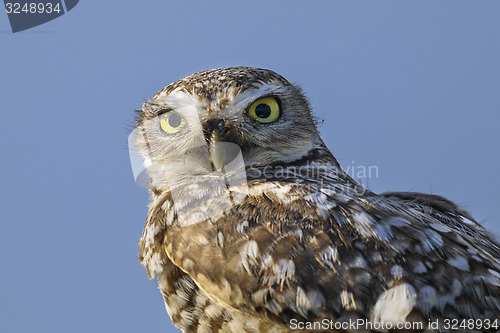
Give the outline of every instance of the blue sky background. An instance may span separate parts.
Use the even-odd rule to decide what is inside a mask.
[[[367,181],[373,191],[405,190],[442,194],[463,206],[495,233],[500,234],[499,206],[500,122],[500,1],[237,1],[154,1],[116,2],[87,0],[79,3],[72,11],[50,23],[12,35],[6,14],[0,14],[1,191],[0,228],[0,332],[176,332],[164,310],[162,298],[135,257],[147,210],[147,193],[133,183],[126,144],[134,109],[169,83],[196,71],[223,66],[244,65],[270,68],[303,86],[317,114],[325,119],[321,130],[325,141],[343,166],[378,166],[378,176]]]

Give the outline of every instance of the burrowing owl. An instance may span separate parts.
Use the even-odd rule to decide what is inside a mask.
[[[144,160],[144,171],[140,175],[147,186],[152,199],[140,246],[140,259],[150,278],[156,277],[168,312],[174,324],[186,332],[287,332],[295,330],[370,331],[377,329],[410,329],[416,331],[453,331],[453,327],[463,331],[496,331],[500,322],[500,244],[467,213],[440,196],[405,192],[375,194],[359,185],[343,171],[320,137],[307,100],[299,87],[271,70],[245,67],[232,67],[199,72],[166,86],[137,113],[136,127],[130,141],[133,151]]]

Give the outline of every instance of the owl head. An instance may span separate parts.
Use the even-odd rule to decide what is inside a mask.
[[[213,180],[215,170],[224,171],[225,175],[238,173],[245,169],[253,168],[253,170],[270,166],[287,165],[303,159],[321,157],[326,158],[336,163],[320,138],[310,106],[300,87],[291,83],[278,74],[270,70],[250,67],[231,67],[203,71],[188,76],[165,87],[150,100],[144,103],[142,109],[137,112],[135,135],[131,136],[130,144],[144,161],[143,166],[148,172],[146,179],[150,188],[160,190],[184,185],[187,180],[197,176],[197,181]]]

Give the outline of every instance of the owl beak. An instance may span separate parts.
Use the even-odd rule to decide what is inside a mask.
[[[227,150],[225,149],[219,144],[222,140],[219,130],[216,129],[212,131],[209,141],[209,152],[211,161],[213,165],[217,171],[221,171],[224,165],[228,161],[227,154]]]
[[[209,153],[212,164],[215,170],[220,171],[226,166],[234,161],[241,153],[241,149],[237,144],[227,141],[227,137],[221,134],[219,130],[215,129],[212,132],[209,138]],[[229,168],[234,169],[235,165]]]

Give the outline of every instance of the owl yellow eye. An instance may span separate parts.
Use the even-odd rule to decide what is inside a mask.
[[[271,97],[266,97],[268,98],[263,98],[258,100],[251,105],[248,111],[248,115],[252,118],[256,120],[261,123],[269,123],[273,122],[277,120],[280,114],[279,104],[276,99]]]
[[[161,131],[169,134],[173,134],[177,132],[186,124],[185,120],[179,113],[175,112],[168,112],[161,115],[160,116],[160,127]]]

